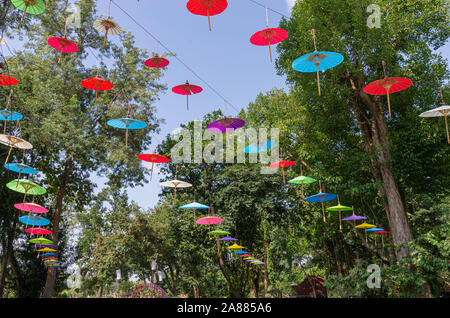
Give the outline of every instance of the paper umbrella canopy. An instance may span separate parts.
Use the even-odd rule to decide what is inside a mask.
[[[189,0],[187,4],[187,8],[192,14],[206,16],[208,17],[209,30],[211,31],[211,21],[210,17],[222,13],[226,9],[228,5],[227,0]]]
[[[16,179],[14,180],[9,182],[6,186],[10,189],[14,191],[28,195],[42,195],[46,193],[46,189],[40,186],[33,182],[26,179]]]
[[[14,121],[19,120],[23,118],[23,115],[20,113],[8,110],[0,110],[0,120],[3,121]]]
[[[28,225],[37,226],[45,226],[51,223],[50,222],[48,219],[38,216],[28,216],[26,215],[19,218],[19,220],[20,222]]]
[[[0,75],[0,86],[12,86],[18,84],[18,80],[14,78],[7,75],[1,74]]]
[[[187,109],[189,112],[189,95],[197,94],[203,91],[202,87],[195,85],[189,84],[189,82],[187,80],[185,84],[184,84],[173,87],[172,90],[174,93],[182,95],[186,95],[187,99]]]
[[[246,122],[243,120],[239,118],[225,118],[218,120],[210,124],[209,125],[207,129],[212,132],[215,133],[224,133],[233,131],[240,128],[244,126]]]
[[[21,21],[23,21],[26,12],[27,13],[35,15],[41,14],[45,11],[46,5],[45,7],[45,2],[42,0],[11,0],[11,1],[16,8],[23,11],[22,18],[21,16]]]

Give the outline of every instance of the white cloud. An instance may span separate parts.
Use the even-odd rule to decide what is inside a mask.
[[[296,0],[285,0],[287,5],[289,9],[290,11],[296,2]]]

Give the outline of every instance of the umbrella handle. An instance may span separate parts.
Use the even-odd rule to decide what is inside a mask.
[[[211,31],[211,23],[209,11],[209,8],[207,8],[208,23],[209,25],[209,31]]]
[[[128,128],[126,128],[126,149],[127,149],[128,135]]]
[[[449,131],[447,118],[448,112],[445,112],[444,115],[445,123],[446,127],[446,131],[447,135],[448,144],[450,144],[450,140]]]
[[[282,167],[283,182],[285,184],[286,184],[285,179],[284,167]]]
[[[22,16],[20,21],[22,22],[23,20],[28,7],[28,5],[26,5]]]
[[[61,64],[63,52],[63,48],[62,47],[60,54],[58,63]]]
[[[187,111],[189,111],[189,101],[188,96],[190,95],[186,95],[187,97]]]
[[[342,232],[342,228],[341,215],[341,210],[339,210],[339,214],[340,228],[340,232]]]
[[[11,145],[6,159],[4,166],[5,165],[6,165],[8,161],[13,147]]]
[[[154,164],[154,161],[152,161],[151,173],[150,180],[151,181],[152,180],[152,176]]]
[[[387,91],[388,108],[389,117],[391,117],[391,108],[390,99],[389,88]]]
[[[271,45],[269,40],[269,46],[270,60],[271,64],[272,62],[272,58]]]
[[[107,39],[107,35],[109,30],[109,28],[106,28],[104,40],[103,47],[105,47]]]
[[[323,214],[323,222],[326,223],[325,211],[323,201],[321,201]]]
[[[321,96],[320,81],[319,68],[319,64],[316,64],[317,70],[317,77],[318,91],[318,95]]]

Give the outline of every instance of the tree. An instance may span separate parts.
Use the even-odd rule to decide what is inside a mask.
[[[39,182],[46,187],[54,209],[51,210],[54,243],[59,242],[60,222],[66,206],[81,212],[91,199],[94,185],[91,179],[91,172],[108,178],[107,185],[123,187],[141,185],[145,174],[139,167],[139,162],[133,154],[141,151],[147,147],[151,140],[150,133],[157,130],[160,121],[155,118],[153,103],[164,86],[156,82],[158,75],[155,71],[145,68],[141,62],[148,53],[135,47],[132,34],[124,33],[120,36],[120,46],[109,42],[103,50],[103,36],[90,30],[96,14],[94,1],[78,1],[81,12],[81,28],[73,30],[69,29],[68,37],[76,40],[79,46],[79,53],[65,56],[61,65],[57,64],[58,57],[42,39],[61,34],[64,29],[64,19],[59,15],[41,15],[36,18],[36,22],[17,31],[23,33],[27,40],[23,51],[17,52],[15,58],[8,59],[9,73],[18,76],[20,90],[15,88],[12,103],[14,109],[22,112],[25,118],[21,127],[21,135],[33,144],[35,150],[27,155],[26,162],[44,173]],[[125,106],[129,103],[132,108],[134,118],[145,121],[149,124],[147,129],[130,134],[127,151],[123,145],[123,132],[107,126],[106,121],[117,116],[124,117]],[[114,83],[115,87],[111,93],[102,93],[96,104],[94,92],[84,89],[80,84],[81,80],[98,74]],[[109,65],[102,63],[89,68],[87,50],[96,50],[109,59]],[[50,297],[53,293],[55,278],[55,270],[49,270],[43,297]],[[64,12],[70,2],[66,0],[47,3],[47,11],[52,12]]]
[[[448,37],[450,30],[447,21],[448,4],[444,1],[421,0],[417,1],[375,1],[380,6],[382,14],[381,28],[369,28],[366,23],[367,19],[366,9],[373,1],[330,1],[325,5],[321,2],[307,0],[299,2],[294,6],[290,20],[281,21],[280,26],[288,31],[290,37],[278,46],[280,57],[277,63],[277,69],[282,74],[286,74],[297,100],[305,104],[310,115],[324,126],[325,131],[331,132],[333,125],[343,122],[353,129],[358,127],[366,154],[372,158],[372,171],[377,181],[381,183],[380,192],[385,199],[385,208],[395,244],[399,246],[407,244],[414,238],[407,220],[404,201],[393,164],[392,132],[397,124],[405,118],[412,118],[407,114],[414,114],[427,109],[437,100],[437,94],[433,97],[433,92],[442,82],[448,73],[445,62],[437,55],[432,53],[432,48],[436,49],[442,46]],[[313,50],[310,31],[313,27],[318,31],[317,45],[321,50],[339,52],[344,55],[344,62],[339,66],[322,74],[322,85],[326,85],[322,96],[318,96],[314,88],[315,82],[311,77],[293,70],[291,66],[293,60]],[[383,76],[381,65],[383,60],[387,63],[389,75],[410,77],[414,83],[421,83],[409,88],[409,92],[392,97],[393,113],[391,118],[386,119],[383,97],[367,95],[363,90],[366,84]],[[404,247],[396,254],[399,259],[408,255],[408,250]]]

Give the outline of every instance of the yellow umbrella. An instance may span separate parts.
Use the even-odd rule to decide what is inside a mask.
[[[372,228],[377,226],[370,224],[369,224],[365,222],[359,225],[355,226],[355,228],[360,229],[367,229]],[[367,244],[367,232],[365,232],[365,236],[366,242]]]
[[[226,248],[230,249],[242,249],[245,247],[236,244],[236,243],[232,245]]]

